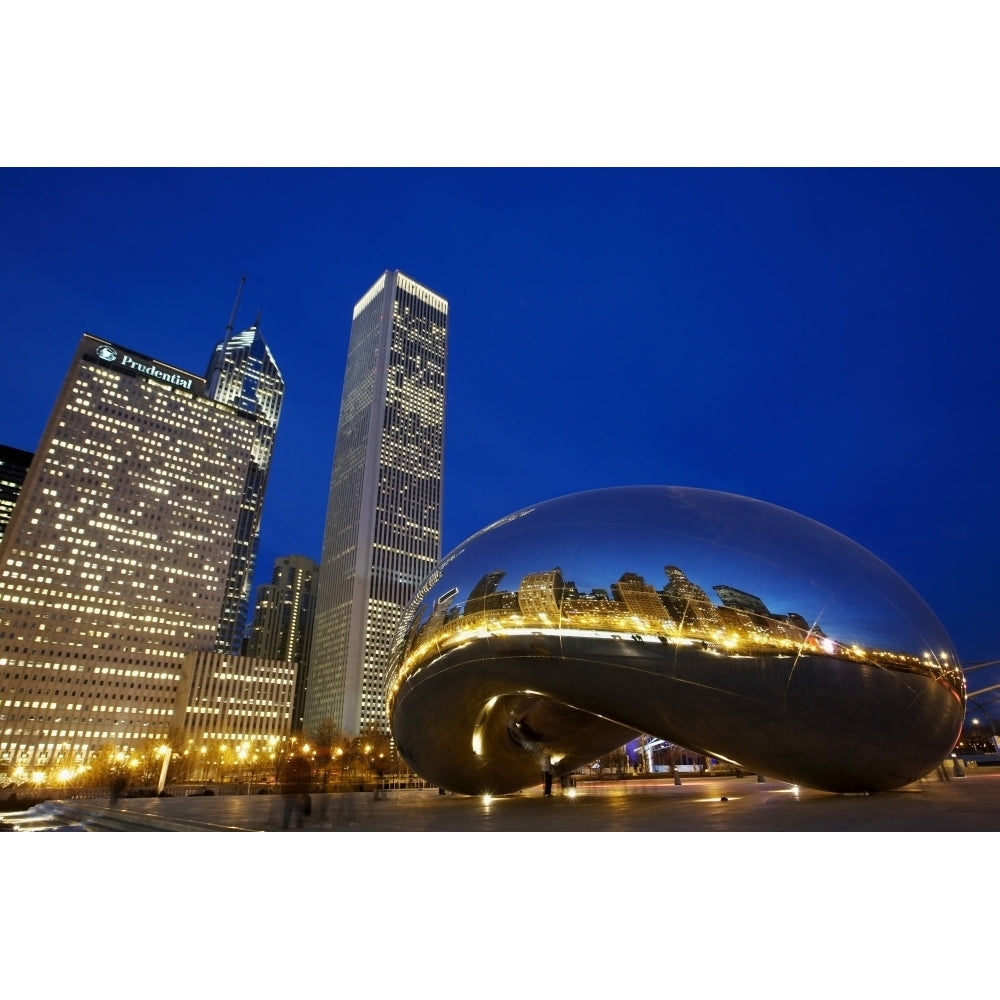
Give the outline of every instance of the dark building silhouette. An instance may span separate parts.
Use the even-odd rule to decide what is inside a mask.
[[[33,457],[33,453],[0,444],[0,541],[2,541],[4,531],[11,517]]]
[[[770,615],[769,610],[760,598],[754,595],[725,584],[714,585],[713,589],[726,607],[736,608],[753,614]]]
[[[313,560],[303,556],[287,556],[275,560],[271,584],[258,586],[253,623],[247,642],[248,656],[299,664],[293,702],[292,731],[300,731],[308,681],[309,665],[319,568]]]

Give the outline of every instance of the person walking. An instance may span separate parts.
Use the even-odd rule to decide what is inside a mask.
[[[541,766],[544,789],[544,796],[551,796],[552,792],[553,765],[550,753],[546,750],[543,750],[541,758]]]
[[[311,800],[310,791],[312,772],[311,765],[308,759],[297,755],[288,762],[282,790],[283,800],[282,828],[288,830],[294,816],[294,827],[303,828],[305,816],[311,814]]]

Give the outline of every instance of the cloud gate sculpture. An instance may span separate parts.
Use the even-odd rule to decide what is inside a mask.
[[[900,576],[864,548],[813,520],[773,505],[731,494],[679,487],[623,487],[570,495],[521,510],[482,530],[452,551],[419,589],[397,633],[389,667],[387,712],[401,756],[422,777],[460,794],[507,793],[540,783],[539,754],[550,752],[558,773],[569,773],[644,733],[781,780],[837,793],[895,789],[928,773],[951,751],[961,731],[965,704],[965,682],[951,640],[929,607]]]

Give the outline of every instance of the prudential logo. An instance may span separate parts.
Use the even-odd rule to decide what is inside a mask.
[[[118,354],[115,349],[108,345],[102,345],[96,349],[97,356],[102,360],[106,362],[115,362],[118,358]]]

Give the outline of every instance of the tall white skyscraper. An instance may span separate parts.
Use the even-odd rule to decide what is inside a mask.
[[[304,722],[307,733],[328,718],[347,736],[372,726],[387,732],[385,701],[385,670],[397,623],[417,586],[429,575],[441,557],[444,419],[448,301],[397,271],[386,271],[354,307],[328,502]]]

